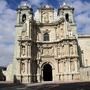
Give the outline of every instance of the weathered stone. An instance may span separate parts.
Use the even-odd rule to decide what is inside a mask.
[[[29,6],[21,6],[18,10],[17,16],[16,31],[16,37],[14,54],[14,58],[11,69],[7,71],[7,80],[12,81],[12,80],[19,83],[30,83],[48,81],[70,81],[81,80],[83,75],[84,76],[87,77],[87,81],[88,79],[87,75],[81,74],[83,71],[84,70],[79,71],[81,67],[90,66],[89,55],[88,49],[89,51],[90,49],[89,45],[90,43],[90,38],[83,37],[83,40],[80,36],[79,39],[76,32],[76,23],[74,19],[74,9],[71,7],[67,5],[63,5],[62,7],[58,9],[58,15],[55,15],[55,12],[53,8],[45,6],[45,7],[39,9],[35,14],[35,17],[33,14],[33,9],[28,7]],[[83,53],[84,52],[86,56],[83,59]],[[88,48],[86,48],[86,43],[88,44]],[[85,40],[85,44],[83,44],[83,43]],[[87,65],[86,63],[85,59],[86,61],[87,59]],[[87,40],[89,43],[86,42]],[[79,45],[78,43],[79,40]],[[82,51],[83,50],[84,50],[83,52]]]

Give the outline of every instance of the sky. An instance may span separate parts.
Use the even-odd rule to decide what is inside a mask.
[[[15,36],[15,32],[16,16],[16,10],[17,8],[23,0],[0,0],[0,66],[5,66],[9,65],[12,61],[13,60],[14,48]],[[78,34],[89,34],[90,36],[90,0],[66,0],[66,2],[75,8],[75,18],[77,25],[77,30]],[[28,0],[28,4],[32,6],[34,8],[34,12],[38,7],[40,7],[41,4],[48,4],[52,6],[56,9],[62,5],[64,1],[65,0]]]

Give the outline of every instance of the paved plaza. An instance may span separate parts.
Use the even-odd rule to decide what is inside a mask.
[[[18,85],[14,84],[15,85],[11,84],[12,85],[9,84],[5,86],[0,84],[0,90],[90,90],[90,82],[71,82],[67,83],[66,81],[66,83],[62,82],[61,83],[57,82],[44,82],[42,83],[28,84],[24,85],[20,85],[16,84]]]

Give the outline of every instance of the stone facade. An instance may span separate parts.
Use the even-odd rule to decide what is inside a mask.
[[[61,7],[59,8],[57,14],[55,14],[55,12],[54,8],[50,7],[51,6],[46,5],[38,9],[35,13],[35,16],[32,8],[26,5],[24,5],[20,6],[17,10],[17,22],[15,28],[16,26],[16,36],[14,58],[12,66],[12,76],[14,81],[24,83],[30,83],[48,81],[63,81],[80,80],[80,69],[82,66],[82,60],[81,55],[80,46],[78,43],[78,38],[76,26],[76,23],[74,19],[74,8],[71,7],[65,4]]]

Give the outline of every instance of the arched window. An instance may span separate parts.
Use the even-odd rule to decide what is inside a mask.
[[[26,14],[23,14],[22,17],[22,22],[25,22],[26,18]]]
[[[68,13],[66,14],[65,15],[66,20],[68,23],[69,19],[69,14]]]
[[[44,41],[49,41],[49,34],[48,33],[44,33]]]

